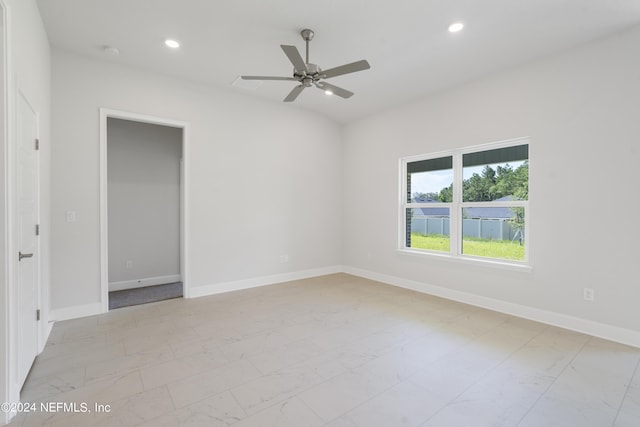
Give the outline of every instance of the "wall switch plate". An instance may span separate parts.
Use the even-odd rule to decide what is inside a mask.
[[[288,255],[280,255],[280,263],[286,263],[290,260],[289,259]]]
[[[590,288],[584,288],[583,291],[583,297],[585,301],[594,301],[594,289]]]
[[[131,260],[127,260],[125,264],[125,268],[128,269],[133,269],[133,262]]]

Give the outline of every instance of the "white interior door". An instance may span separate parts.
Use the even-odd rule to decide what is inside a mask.
[[[38,247],[36,227],[38,220],[38,190],[37,141],[37,115],[23,96],[18,95],[17,132],[17,186],[18,208],[17,222],[19,259],[17,289],[16,295],[19,306],[17,315],[18,331],[18,381],[21,386],[26,378],[37,354],[38,344],[38,320],[37,311],[39,304],[39,290]]]

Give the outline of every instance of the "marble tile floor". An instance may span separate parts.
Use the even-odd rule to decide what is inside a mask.
[[[640,349],[344,274],[331,275],[190,300],[177,299],[111,311],[107,314],[56,323],[43,353],[38,357],[22,392],[22,401],[36,404],[36,412],[18,415],[10,426],[252,426],[333,427],[456,426],[581,426],[640,426]],[[60,408],[57,412],[41,410],[40,403],[75,404],[76,413]]]

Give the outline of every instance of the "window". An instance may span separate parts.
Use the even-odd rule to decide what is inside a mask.
[[[527,138],[454,151],[401,159],[401,186],[400,221],[400,248],[414,252],[444,254],[460,258],[472,258],[524,264],[528,261],[527,241],[528,213],[529,152]]]

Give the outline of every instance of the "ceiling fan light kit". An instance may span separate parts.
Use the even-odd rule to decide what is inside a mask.
[[[325,79],[368,69],[371,67],[366,60],[362,60],[336,67],[323,71],[318,65],[309,62],[309,44],[314,36],[314,32],[309,29],[304,29],[300,33],[306,44],[306,53],[304,61],[296,46],[284,45],[280,46],[294,67],[293,77],[250,76],[240,76],[245,80],[266,80],[295,81],[300,84],[294,87],[284,100],[284,102],[293,102],[305,88],[314,86],[322,90],[328,95],[334,94],[343,98],[350,98],[354,93],[347,90],[323,81]]]

